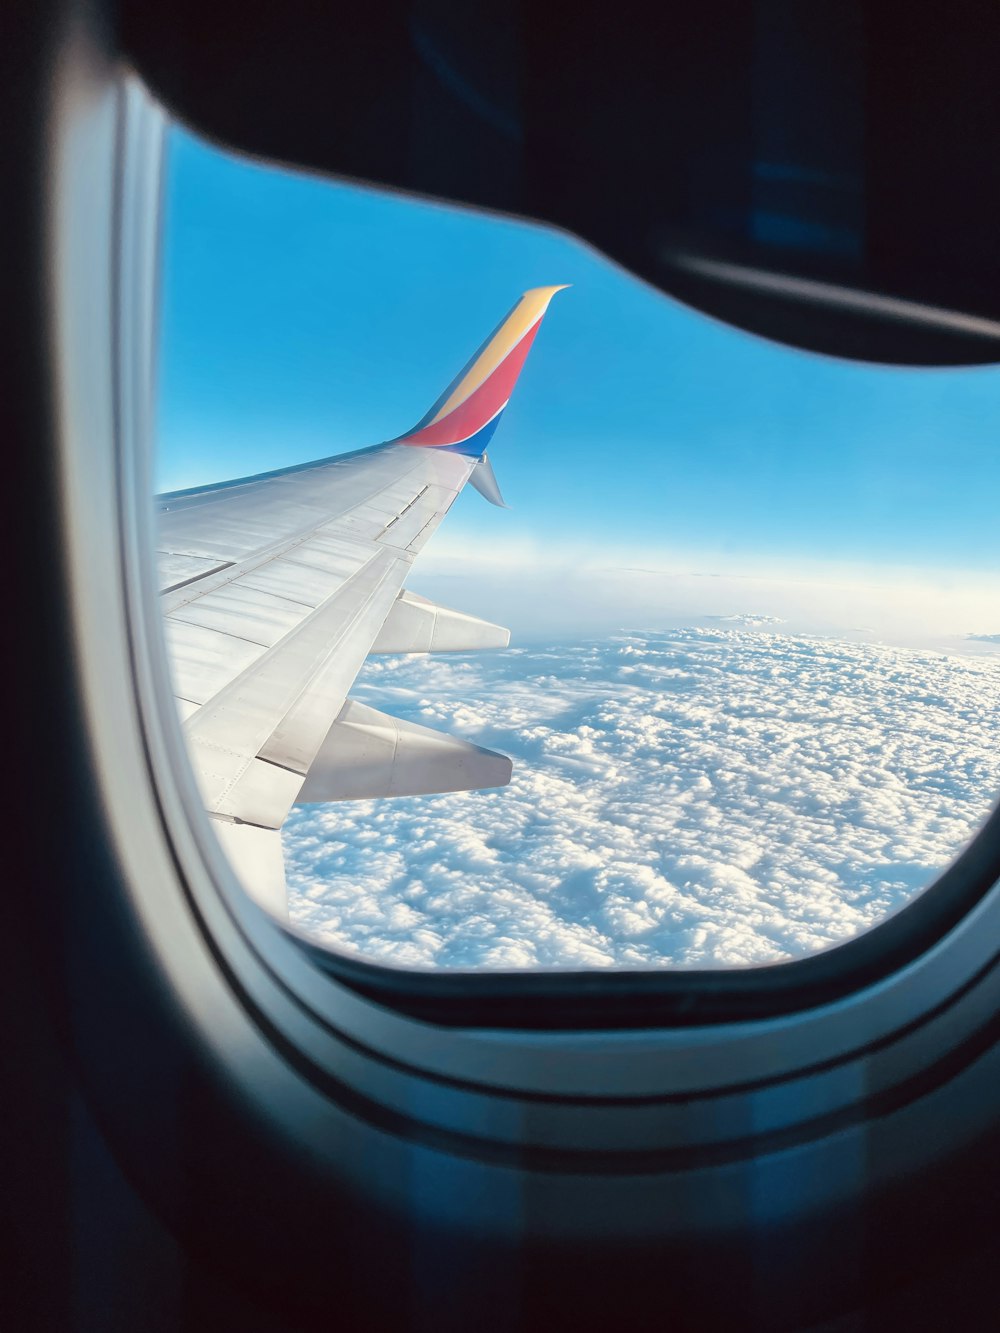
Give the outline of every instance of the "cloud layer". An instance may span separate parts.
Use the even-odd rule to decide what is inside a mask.
[[[725,627],[714,627],[464,658],[387,657],[369,662],[353,693],[367,703],[513,755],[514,781],[504,790],[297,808],[283,831],[292,922],[332,948],[399,965],[453,967],[716,967],[758,964],[807,953],[849,938],[903,905],[946,865],[985,816],[1000,786],[1000,662]]]
[[[482,515],[482,505],[475,509],[480,533],[456,532],[451,520],[422,553],[414,587],[428,597],[508,626],[519,645],[601,638],[628,628],[736,627],[783,628],[786,634],[828,637],[964,655],[998,651],[997,569],[966,570],[785,557],[733,550],[660,548],[654,543],[615,547],[604,540],[573,544],[550,537],[539,539],[506,531],[517,518],[498,510]],[[456,517],[465,520],[461,498]]]

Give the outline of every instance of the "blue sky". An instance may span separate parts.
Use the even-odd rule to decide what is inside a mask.
[[[921,371],[860,366],[789,350],[727,328],[654,292],[572,238],[541,227],[384,194],[235,160],[175,129],[170,142],[158,421],[158,490],[173,489],[290,464],[394,437],[416,421],[523,290],[536,284],[571,283],[554,301],[489,453],[511,510],[495,510],[470,493],[447,520],[449,549],[522,541],[587,549],[710,550],[736,562],[769,561],[793,570],[810,561],[980,571],[1000,571],[1000,527],[994,518],[1000,486],[1000,372],[991,368]]]

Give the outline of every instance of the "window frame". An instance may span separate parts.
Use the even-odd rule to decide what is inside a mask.
[[[122,337],[153,288],[122,255],[149,256],[149,206],[121,207],[132,188],[121,158],[123,106],[114,14],[60,3],[30,18],[12,133],[19,146],[11,202],[18,261],[9,314],[19,350],[13,429],[23,565],[15,729],[39,782],[14,833],[15,870],[8,893],[11,1110],[27,1134],[11,1140],[7,1177],[24,1207],[22,1242],[43,1257],[14,1292],[52,1291],[37,1307],[83,1313],[88,1296],[145,1310],[152,1292],[165,1319],[246,1308],[252,1320],[327,1328],[332,1306],[350,1328],[550,1326],[554,1308],[574,1327],[590,1327],[615,1300],[624,1325],[690,1305],[702,1322],[805,1327],[858,1309],[891,1318],[900,1287],[905,1311],[989,1289],[988,1239],[996,1231],[1000,1090],[995,973],[972,979],[973,945],[986,958],[987,900],[975,909],[980,941],[962,924],[934,946],[936,971],[910,969],[906,996],[893,980],[812,1014],[841,1022],[840,1057],[806,1078],[794,1075],[822,1053],[806,1049],[800,1017],[647,1032],[526,1032],[449,1029],[402,1017],[317,972],[294,939],[245,900],[187,805],[191,784],[172,767],[178,730],[159,684],[164,666],[140,565],[147,537],[129,524],[145,513],[142,397],[126,384],[150,343]],[[80,1274],[80,1252],[120,1254],[122,1240],[134,1264]],[[883,1040],[860,1047],[882,1020]]]
[[[99,432],[85,452],[105,480],[105,503],[84,506],[79,498],[97,495],[95,475],[83,480],[71,447],[63,453],[70,484],[65,487],[70,564],[77,587],[75,629],[94,750],[137,729],[126,781],[98,763],[111,835],[134,870],[127,887],[135,913],[148,929],[151,961],[171,986],[187,966],[170,942],[167,924],[180,911],[220,970],[232,995],[271,1047],[318,1090],[404,1131],[498,1155],[537,1153],[543,1162],[571,1162],[583,1148],[615,1152],[628,1122],[628,1153],[667,1154],[692,1150],[689,1119],[672,1114],[695,1099],[714,1108],[706,1154],[738,1150],[726,1111],[750,1088],[762,1101],[760,1134],[809,1136],[833,1116],[855,1114],[878,1080],[859,1086],[857,1063],[883,1051],[880,1097],[918,1096],[962,1060],[972,1061],[992,1037],[1000,980],[992,940],[1000,923],[1000,812],[995,811],[977,839],[921,898],[864,936],[808,959],[741,971],[428,975],[332,956],[267,916],[239,887],[202,813],[173,705],[153,575],[148,449],[156,239],[148,224],[161,185],[154,143],[159,112],[133,76],[120,96],[113,253],[118,254],[108,437],[115,445],[101,453]],[[112,567],[118,582],[101,590],[103,615],[94,617],[93,578]],[[113,679],[132,691],[128,709],[109,683]],[[152,802],[140,819],[135,802],[142,787]],[[640,1135],[634,1126],[651,1107],[659,1109]],[[523,1124],[524,1107],[533,1107],[530,1143]]]

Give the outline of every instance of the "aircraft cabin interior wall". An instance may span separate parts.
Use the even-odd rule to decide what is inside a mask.
[[[856,1331],[996,1327],[1000,866],[996,708],[1000,673],[995,423],[1000,355],[998,14],[972,1],[904,13],[889,4],[718,0],[698,10],[390,2],[360,10],[43,1],[4,12],[9,427],[11,756],[29,756],[9,840],[3,986],[0,1323],[14,1330],[407,1330],[652,1328]]]

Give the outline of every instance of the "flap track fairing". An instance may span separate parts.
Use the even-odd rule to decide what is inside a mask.
[[[506,628],[464,613],[441,606],[404,589],[394,603],[385,622],[371,649],[374,653],[456,652],[508,647],[511,633]]]
[[[413,722],[395,718],[349,699],[325,738],[300,791],[297,804],[392,796],[408,796],[506,786],[511,778],[512,766],[510,758]]]

